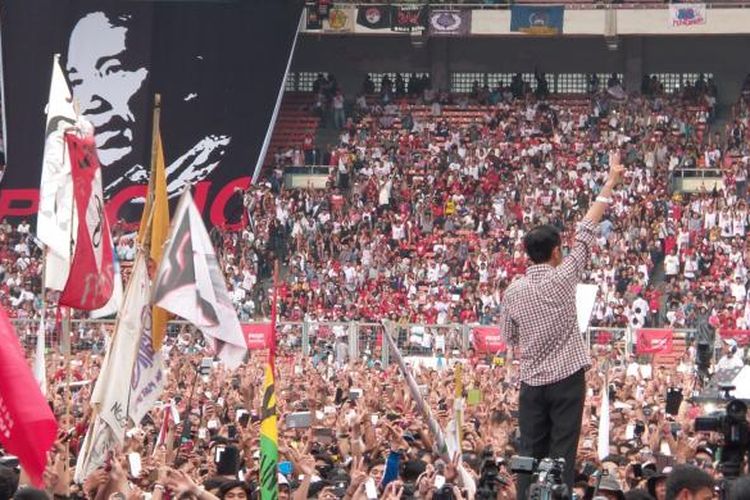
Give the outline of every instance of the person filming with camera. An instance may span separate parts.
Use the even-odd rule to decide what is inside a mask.
[[[589,353],[578,327],[576,307],[576,287],[589,260],[599,224],[606,210],[613,201],[613,190],[621,180],[624,170],[618,153],[609,153],[609,172],[606,182],[576,229],[573,246],[567,256],[563,257],[562,242],[559,230],[551,225],[538,226],[527,233],[524,239],[525,250],[531,262],[524,275],[509,285],[504,295],[501,325],[507,341],[520,366],[519,419],[521,438],[521,455],[542,459],[547,457],[565,459],[563,479],[569,490],[573,487],[576,452],[579,439],[585,396],[585,370],[591,366]],[[519,474],[517,493],[519,499],[525,499],[531,479],[530,474]]]

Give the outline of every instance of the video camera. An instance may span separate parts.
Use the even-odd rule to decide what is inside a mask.
[[[527,493],[528,500],[570,500],[570,492],[562,477],[565,469],[565,461],[562,457],[557,459],[545,458],[540,460],[530,457],[513,456],[510,462],[510,470],[514,473],[534,474],[535,479],[529,487]]]
[[[498,490],[501,485],[507,485],[506,482],[500,474],[500,467],[505,461],[501,458],[496,460],[491,448],[485,449],[480,457],[481,463],[479,471],[480,475],[478,480],[476,497],[479,499],[489,498],[496,499]]]
[[[748,451],[750,443],[748,432],[747,411],[747,405],[741,400],[729,397],[729,393],[734,390],[735,386],[721,386],[728,400],[724,409],[709,416],[696,418],[694,428],[696,432],[715,432],[723,434],[723,444],[721,454],[721,471],[726,478],[736,478],[741,474],[743,461]]]

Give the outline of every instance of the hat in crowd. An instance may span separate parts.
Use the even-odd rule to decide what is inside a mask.
[[[668,475],[671,471],[671,467],[666,467],[660,472],[654,472],[647,476],[647,489],[652,496],[656,499],[656,486],[659,481],[666,480]]]
[[[625,500],[625,496],[619,483],[615,477],[607,474],[602,476],[599,485],[598,490],[614,493],[618,500]],[[588,486],[586,493],[586,498],[589,499],[593,498],[595,488],[592,486]]]

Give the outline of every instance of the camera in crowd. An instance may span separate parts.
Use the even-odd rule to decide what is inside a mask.
[[[510,463],[510,468],[513,473],[532,474],[534,479],[527,492],[527,498],[530,500],[566,500],[570,499],[570,492],[567,486],[563,481],[563,473],[565,469],[565,460],[561,458],[556,459],[546,458],[540,460],[530,457],[513,456]]]
[[[731,398],[726,404],[725,408],[709,416],[696,418],[694,426],[696,432],[714,432],[722,434],[723,440],[721,455],[721,471],[726,478],[737,478],[742,472],[742,467],[744,459],[747,454],[750,443],[748,432],[747,411],[747,404],[738,399]],[[728,393],[735,388],[731,387],[721,387]]]
[[[507,482],[500,474],[500,467],[505,464],[502,458],[495,459],[494,454],[491,448],[485,449],[480,457],[479,480],[478,480],[476,497],[479,499],[492,498],[497,498],[498,491],[503,486],[507,486]]]

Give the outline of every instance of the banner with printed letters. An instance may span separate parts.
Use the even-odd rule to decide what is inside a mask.
[[[705,3],[695,3],[691,4],[669,4],[669,25],[672,27],[679,27],[701,25],[706,24],[706,18],[707,12]]]

